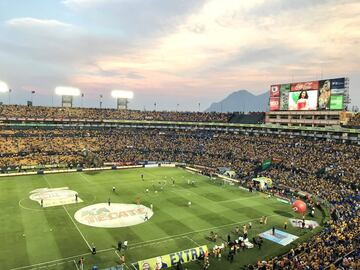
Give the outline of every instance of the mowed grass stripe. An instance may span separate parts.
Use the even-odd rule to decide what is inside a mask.
[[[21,199],[23,195],[21,189],[17,188],[20,182],[13,181],[11,186],[6,187],[5,182],[1,182],[1,192],[0,207],[1,211],[0,228],[0,241],[3,248],[0,249],[0,266],[3,265],[2,269],[6,269],[18,264],[18,258],[14,255],[14,251],[18,252],[23,255],[21,264],[22,263],[30,264],[30,259],[27,253],[27,242],[25,236],[25,230],[22,217],[22,209],[17,206],[17,202]],[[12,185],[16,188],[11,188]]]
[[[141,203],[149,207],[152,202],[155,214],[148,222],[130,227],[108,229],[91,227],[75,222],[90,244],[94,242],[98,251],[103,250],[100,254],[92,257],[80,235],[62,207],[54,207],[43,209],[36,203],[29,199],[29,192],[34,189],[47,186],[41,176],[17,177],[0,182],[0,187],[4,187],[0,194],[4,193],[10,205],[3,210],[8,214],[14,206],[17,210],[12,212],[16,219],[21,220],[21,215],[27,215],[25,223],[37,223],[36,218],[43,224],[44,230],[52,228],[53,237],[38,238],[39,246],[50,251],[36,255],[30,259],[26,257],[29,252],[25,240],[19,242],[23,247],[19,249],[17,261],[9,260],[0,250],[0,269],[7,269],[20,266],[56,260],[50,264],[67,261],[59,258],[71,258],[77,260],[79,255],[85,253],[87,268],[94,264],[102,268],[117,264],[119,259],[113,250],[119,240],[128,240],[130,246],[126,256],[128,261],[132,262],[143,259],[189,248],[195,245],[188,237],[197,243],[213,245],[206,238],[211,230],[218,232],[220,238],[226,238],[227,233],[234,230],[235,225],[246,223],[252,220],[254,227],[253,232],[257,233],[269,229],[273,226],[282,227],[284,221],[290,216],[287,212],[291,211],[289,205],[282,204],[270,199],[266,199],[257,193],[249,193],[234,186],[221,186],[213,182],[207,177],[190,173],[181,169],[155,168],[157,169],[135,169],[89,173],[75,173],[46,175],[52,187],[67,187],[78,192],[84,202],[65,206],[72,218],[76,211],[85,206],[97,203],[105,203],[110,196],[112,203],[134,203],[136,197],[141,197]],[[275,244],[266,242],[261,253],[250,251],[238,256],[242,261],[255,260],[281,249]],[[17,235],[17,231],[6,220],[4,226],[0,232],[6,234],[10,250],[14,251],[16,247],[15,242]],[[259,218],[263,215],[269,216],[269,224],[265,226],[257,225]],[[70,264],[64,263],[52,269],[69,269]],[[158,182],[166,179],[167,183],[161,192]],[[195,179],[195,186],[187,185],[187,179]],[[18,205],[19,199],[23,199],[23,205],[29,209],[23,209]],[[299,235],[299,230],[290,228],[291,233]],[[154,182],[158,193],[153,192],[152,182]],[[187,200],[192,200],[192,207],[187,206]],[[175,178],[175,187],[172,186],[171,177]],[[145,181],[141,181],[140,174],[144,174]],[[112,193],[112,186],[116,186],[116,193]],[[24,230],[21,226],[17,226],[17,230]],[[20,195],[14,197],[14,190]],[[35,228],[33,233],[40,235]],[[226,265],[225,269],[234,269]],[[41,215],[35,215],[39,210]],[[30,225],[27,230],[33,230]],[[150,191],[146,194],[147,187]]]

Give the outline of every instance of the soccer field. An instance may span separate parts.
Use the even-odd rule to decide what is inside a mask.
[[[211,230],[219,235],[218,244],[225,242],[229,233],[233,239],[235,226],[239,225],[242,232],[242,225],[252,222],[253,226],[249,231],[249,239],[275,226],[280,229],[288,218],[294,217],[299,218],[298,214],[293,213],[289,204],[285,204],[273,198],[268,199],[264,194],[256,192],[250,193],[233,186],[223,186],[207,177],[189,172],[180,168],[149,168],[85,173],[86,172],[12,177],[0,178],[0,205],[1,209],[0,230],[0,269],[22,270],[33,269],[77,269],[76,263],[82,255],[85,259],[85,269],[90,269],[94,264],[103,269],[119,264],[119,254],[125,252],[126,266],[133,270],[131,264],[140,260],[163,255],[203,245],[213,248],[214,243],[207,239]],[[102,203],[106,206],[110,197],[111,205],[122,204],[134,204],[140,199],[140,204],[149,208],[153,204],[153,215],[149,214],[149,220],[133,226],[114,228],[104,228],[105,220],[86,219],[97,227],[80,223],[74,216],[77,211],[87,206]],[[290,248],[265,240],[261,251],[257,247],[241,252],[236,256],[233,264],[228,263],[224,257],[221,262],[211,259],[211,269],[239,269],[239,265],[255,263],[257,259],[279,254]],[[78,193],[80,199],[77,203],[48,207],[41,207],[39,202],[30,199],[31,191],[44,188],[65,188]],[[297,242],[301,241],[310,236],[312,232],[294,228],[289,223],[287,232],[300,237]],[[128,240],[128,250],[119,252],[115,250],[119,241]],[[259,224],[260,216],[268,216],[268,224]],[[198,263],[189,263],[190,269],[202,269]],[[94,243],[98,253],[92,256],[90,248]],[[319,210],[316,218],[319,224],[322,218]],[[44,200],[44,206],[48,206],[48,201]]]

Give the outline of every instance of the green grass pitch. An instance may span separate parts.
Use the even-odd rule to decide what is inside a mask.
[[[268,199],[264,194],[246,192],[234,186],[222,186],[207,177],[195,174],[179,168],[149,168],[147,169],[133,169],[87,173],[73,173],[10,177],[0,179],[0,242],[2,246],[0,250],[0,269],[22,270],[39,269],[65,270],[77,269],[75,264],[82,255],[85,259],[85,269],[91,269],[91,265],[97,265],[101,269],[119,264],[119,257],[115,250],[118,240],[129,240],[129,247],[125,254],[127,267],[132,270],[131,263],[145,259],[206,244],[210,249],[215,245],[207,239],[210,231],[217,232],[220,238],[218,244],[226,241],[228,233],[233,232],[236,225],[241,226],[251,221],[254,227],[249,231],[249,239],[258,234],[275,226],[281,230],[287,218],[296,216],[291,210],[290,205],[279,202],[274,198]],[[148,206],[153,203],[154,214],[149,221],[131,227],[115,228],[98,228],[80,224],[75,220],[74,215],[77,210],[88,205],[107,202],[110,195],[112,203],[134,203],[137,197],[141,197],[141,204]],[[76,204],[43,208],[36,202],[29,199],[29,191],[47,187],[67,187],[78,192],[80,197],[84,202]],[[236,255],[234,264],[227,263],[224,255],[221,262],[214,259],[210,261],[212,269],[239,269],[239,265],[254,263],[257,259],[275,255],[288,250],[290,246],[284,247],[266,240],[261,250],[256,248],[247,250]],[[300,237],[297,242],[302,241],[313,233],[294,228],[289,224],[287,231]],[[90,253],[88,244],[96,244],[98,253],[94,256]],[[258,224],[260,216],[269,216],[267,225]],[[199,263],[189,263],[189,269],[202,269]],[[161,191],[158,181],[168,181]],[[194,186],[188,184],[188,180],[197,181]],[[116,186],[116,195],[112,191],[112,186]],[[175,185],[172,185],[171,177],[175,178]],[[318,210],[318,223],[322,219]],[[153,191],[153,181],[158,192]],[[192,202],[191,208],[187,205],[188,201]],[[145,181],[140,180],[143,173]]]

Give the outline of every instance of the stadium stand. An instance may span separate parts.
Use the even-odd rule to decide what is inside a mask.
[[[332,217],[327,223],[323,232],[316,235],[307,242],[299,245],[286,254],[266,261],[260,261],[255,265],[244,266],[245,269],[359,269],[360,229],[359,222],[360,208],[359,180],[360,176],[359,164],[360,156],[359,145],[341,144],[330,141],[311,140],[300,137],[285,137],[268,135],[258,136],[198,130],[177,131],[172,129],[140,128],[77,128],[73,127],[63,128],[43,128],[39,127],[16,128],[4,127],[0,130],[0,167],[4,174],[12,168],[23,171],[28,165],[51,164],[63,164],[69,168],[85,162],[81,153],[84,148],[98,155],[100,159],[106,162],[130,162],[134,163],[147,160],[160,161],[174,161],[216,168],[221,167],[231,167],[236,173],[241,185],[248,186],[254,176],[267,176],[273,179],[277,192],[286,193],[289,187],[311,194],[327,203]],[[112,110],[82,109],[64,109],[41,107],[9,106],[1,106],[1,117],[79,117],[141,119],[148,117],[159,120],[192,121],[227,121],[229,115],[219,114],[151,112],[120,112]],[[269,158],[276,160],[266,171],[260,170],[262,161]]]
[[[54,107],[34,106],[12,105],[0,105],[0,118],[31,118],[64,119],[92,119],[101,120],[105,119],[138,120],[176,121],[201,122],[228,122],[228,121],[232,114],[211,112],[212,113],[200,112],[182,112],[160,111],[148,111],[126,110],[109,109],[87,108],[68,108]]]
[[[356,113],[355,115],[351,117],[349,122],[348,122],[347,126],[355,128],[359,128],[360,130],[360,113]]]
[[[249,114],[239,113],[234,113],[230,119],[229,122],[231,123],[250,124],[261,124],[265,123],[265,113],[261,112],[250,112]]]

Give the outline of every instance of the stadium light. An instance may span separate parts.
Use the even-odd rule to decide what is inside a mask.
[[[7,93],[9,92],[9,88],[7,84],[5,82],[1,81],[0,82],[0,93]]]
[[[132,99],[134,97],[134,93],[132,91],[122,90],[112,90],[111,95],[114,98],[128,99]]]
[[[61,96],[80,96],[80,89],[78,88],[72,87],[68,87],[60,86],[55,88],[55,94]]]
[[[122,90],[112,90],[111,95],[114,99],[115,97],[117,101],[117,109],[122,110],[127,110],[129,99],[131,99],[134,97],[134,93],[132,91]]]
[[[62,107],[72,107],[73,105],[73,97],[80,96],[81,92],[80,89],[73,87],[71,87],[59,86],[55,88],[55,94],[62,97]]]

